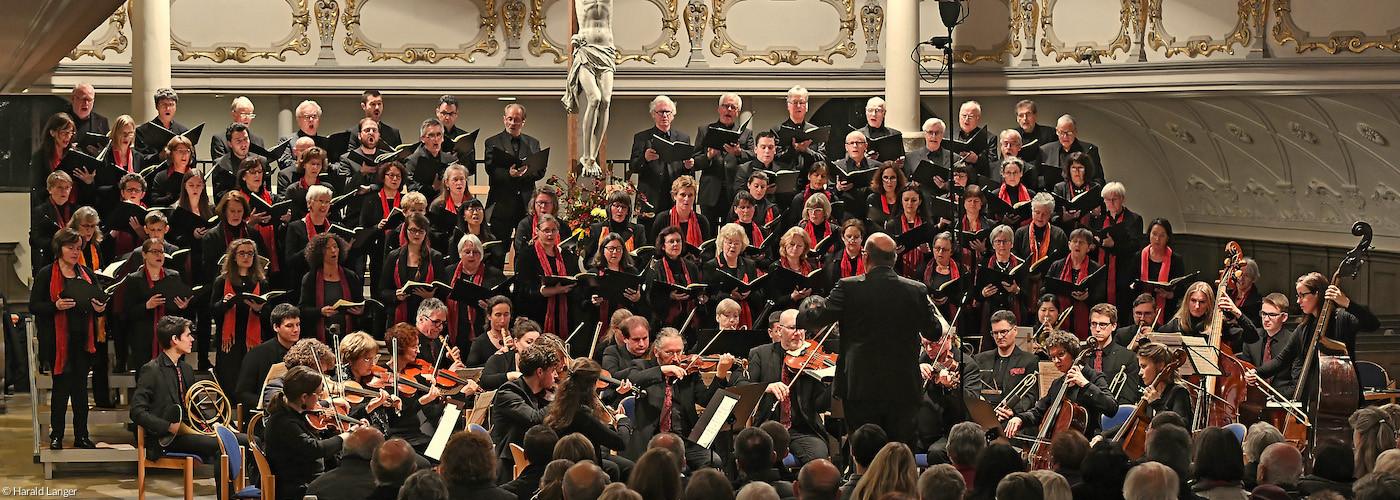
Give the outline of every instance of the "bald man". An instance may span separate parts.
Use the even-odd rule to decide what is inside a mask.
[[[803,500],[835,500],[840,498],[840,474],[838,470],[829,460],[819,459],[808,463],[802,467],[798,475],[798,481],[793,485],[797,498]]]
[[[87,133],[103,135],[108,135],[110,130],[108,119],[94,111],[95,101],[95,89],[91,84],[84,82],[75,86],[71,94],[71,108],[63,111],[74,121],[76,126],[74,140],[76,142]],[[97,154],[103,149],[94,147],[85,151],[91,155]]]
[[[894,239],[883,233],[874,233],[865,242],[868,273],[839,280],[823,305],[800,311],[796,325],[810,332],[819,332],[827,325],[839,322],[842,339],[832,394],[843,400],[848,428],[857,428],[867,423],[874,423],[885,429],[891,441],[912,442],[915,436],[915,416],[922,382],[918,368],[921,339],[939,340],[945,330],[934,308],[930,307],[929,294],[926,284],[899,276],[892,268],[897,256]]]
[[[296,139],[293,144],[292,153],[289,157],[291,161],[281,165],[277,175],[277,182],[278,194],[286,192],[287,188],[298,180],[299,175],[296,170],[296,158],[298,158],[307,150],[315,146],[315,142],[313,138],[309,136],[303,136]]]
[[[408,443],[404,439],[395,438],[384,442],[376,451],[371,463],[372,475],[374,482],[373,489],[368,491],[368,496],[364,497],[369,500],[386,499],[396,499],[398,492],[405,480],[419,468],[417,461],[419,457]],[[317,497],[321,498],[341,498],[339,497]]]
[[[371,461],[377,449],[385,442],[383,434],[377,429],[371,426],[361,426],[344,439],[340,463],[336,468],[326,472],[307,485],[306,495],[315,495],[319,498],[328,498],[358,500],[365,499],[376,484],[371,468]]]
[[[591,461],[584,461],[571,466],[565,473],[562,484],[563,496],[565,500],[593,500],[598,498],[609,482],[609,478],[600,467]]]
[[[1260,456],[1259,463],[1256,474],[1257,484],[1262,485],[1271,484],[1279,487],[1293,498],[1301,497],[1298,487],[1303,471],[1303,464],[1301,455],[1298,449],[1289,443],[1275,443],[1268,446]]]

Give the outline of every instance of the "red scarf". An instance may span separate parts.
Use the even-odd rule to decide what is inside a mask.
[[[1117,304],[1116,293],[1116,265],[1117,259],[1116,255],[1111,255],[1107,249],[1100,248],[1099,253],[1098,264],[1108,266],[1107,284],[1107,302],[1111,304]],[[1116,217],[1109,215],[1105,216],[1101,230],[1109,227],[1113,224],[1121,222],[1126,212],[1120,212]],[[1120,243],[1115,241],[1115,247]]]
[[[673,323],[687,307],[693,308],[696,300],[695,297],[684,301],[674,301],[669,307],[666,319],[666,323]],[[664,255],[661,260],[666,281],[671,284],[677,284],[669,264],[670,258]],[[689,285],[692,281],[688,270],[683,260],[677,260],[682,270],[684,281],[681,285]]]
[[[917,268],[922,262],[923,256],[923,252],[917,248],[906,249],[905,254],[901,257],[906,275],[912,275]],[[906,215],[900,215],[901,232],[906,232],[922,224],[911,224]]]
[[[840,263],[841,277],[844,278],[864,274],[866,271],[865,258],[864,254],[857,254],[855,268],[852,270],[851,259],[846,258],[844,252],[840,258]]]
[[[772,223],[775,218],[776,210],[774,206],[770,204],[765,204],[764,211],[765,225]],[[758,200],[761,202],[763,200]]]
[[[419,262],[419,269],[426,267],[427,270],[425,274],[420,272],[419,274],[424,276],[423,282],[432,283],[434,276],[434,270],[431,264],[430,253],[427,249],[426,239],[422,244],[422,250],[425,255]],[[397,262],[394,267],[394,282],[396,287],[402,287],[406,281],[401,278],[400,269],[407,266],[409,248],[401,246],[402,252],[399,258],[403,259],[404,265],[400,266]],[[395,307],[395,324],[408,321],[408,297]]]
[[[1031,245],[1032,254],[1029,261],[1033,263],[1047,256],[1049,252],[1051,240],[1052,228],[1047,224],[1045,227],[1045,235],[1038,244],[1035,240],[1035,228],[1032,224],[1028,232],[1028,238]]]
[[[450,191],[444,192],[444,209],[448,212],[455,214],[459,213],[458,212],[458,208],[459,204],[453,201]]]
[[[805,220],[802,227],[807,233],[812,244],[815,245],[822,239],[817,237],[816,232],[817,226],[809,220]],[[829,221],[822,224],[821,227],[823,230],[822,238],[826,237],[833,230],[830,222]]]
[[[307,231],[308,241],[312,240],[319,232],[325,230],[318,230],[317,226],[313,223],[309,213],[304,219]],[[329,229],[329,220],[327,220],[327,229]]]
[[[56,221],[60,227],[66,227],[71,219],[72,203],[67,203],[60,205],[54,202],[52,198],[49,198],[49,203],[54,207],[56,214],[60,220]]]
[[[1172,251],[1170,247],[1166,247],[1165,253],[1155,281],[1166,282],[1170,280],[1170,270]],[[1150,245],[1141,250],[1140,265],[1140,280],[1153,280],[1149,275],[1150,251]],[[1166,299],[1160,296],[1155,296],[1157,310],[1164,308]]]
[[[393,192],[393,197],[392,199],[387,196],[388,190],[381,189],[379,197],[381,201],[382,217],[387,218],[392,209],[400,207],[400,197],[397,191]]]
[[[1087,278],[1090,260],[1086,257],[1081,267],[1077,272],[1077,277],[1073,265],[1072,257],[1066,257],[1059,279],[1069,282],[1078,284]],[[1087,338],[1088,332],[1089,312],[1087,304],[1080,303],[1080,307],[1076,307],[1073,313],[1073,333],[1081,340]],[[1079,302],[1067,297],[1058,297],[1059,310],[1063,311],[1074,302]]]
[[[746,329],[751,328],[753,323],[752,318],[752,312],[748,300],[738,301],[740,308],[740,318],[739,322],[741,327]],[[738,276],[742,282],[746,284],[750,282],[750,276],[746,273]],[[741,268],[737,261],[735,265],[732,269],[738,272]],[[724,257],[717,256],[716,261],[722,264]],[[736,257],[737,260],[743,257]]]
[[[457,301],[448,299],[447,301],[449,319],[448,324],[449,337],[452,344],[456,346],[459,333],[458,320],[461,306]],[[476,307],[471,304],[466,304],[468,323],[473,329],[467,334],[474,334],[474,328],[477,324]],[[485,273],[485,264],[479,264],[479,270],[470,278],[471,282],[479,286],[483,284]],[[457,264],[451,282],[454,287],[462,275],[462,263]],[[474,335],[470,338],[474,340]]]
[[[82,256],[82,264],[91,269],[101,269],[102,265],[97,245],[90,240],[85,244]],[[98,315],[96,319],[96,327],[95,331],[96,337],[96,342],[106,342],[106,330],[105,315]]]
[[[238,239],[248,237],[246,225],[242,224],[235,226],[230,225],[225,222],[223,225],[223,235],[227,246],[232,246],[232,243]]]
[[[793,271],[797,271],[805,275],[812,271],[812,267],[809,261],[804,257],[799,258],[799,265],[797,269],[788,264],[788,259],[784,257],[780,259],[783,267]]]
[[[120,153],[113,147],[113,161],[115,165],[125,170],[129,173],[134,172],[133,165],[133,148],[127,148],[125,153]]]
[[[546,315],[543,327],[546,333],[553,333],[563,336],[567,336],[568,311],[567,294],[560,293],[554,296],[545,298],[547,304]],[[541,242],[537,241],[534,244],[536,254],[542,270],[542,276],[565,276],[568,272],[560,248],[555,247],[554,263],[552,266]]]
[[[697,247],[703,243],[703,238],[697,216],[696,211],[692,209],[690,215],[683,221],[686,226],[685,241],[688,243]],[[670,211],[670,220],[673,225],[679,226],[683,223],[681,222],[678,210],[675,206]]]
[[[261,325],[258,315],[248,309],[245,322],[245,343],[246,349],[251,349],[260,343],[262,338]],[[236,326],[237,309],[244,306],[236,303],[225,312],[221,325],[222,337],[221,347],[232,345]],[[233,276],[225,280],[224,295],[236,294],[233,285]],[[260,283],[255,282],[252,294],[257,295],[261,293]],[[227,347],[223,351],[228,352]]]
[[[1019,184],[1015,187],[1017,191],[1015,199],[1012,198],[1007,190],[1007,186],[1003,183],[998,190],[998,197],[1008,204],[1013,205],[1020,202],[1029,201],[1030,197],[1028,191],[1023,184]]]
[[[610,232],[610,227],[608,223],[604,223],[601,227],[597,240],[600,244],[599,250],[601,250],[601,243]],[[629,252],[634,251],[634,242],[636,235],[634,234],[628,236],[624,241],[625,249]]]
[[[316,287],[316,304],[320,307],[331,305],[325,303],[325,294],[324,290],[327,282],[324,268],[317,271],[318,284]],[[350,288],[345,278],[344,269],[337,266],[336,274],[341,292],[341,299],[349,301],[353,299],[350,293]],[[319,341],[325,342],[325,330],[326,332],[325,316],[318,314],[319,327],[316,332]],[[353,318],[347,314],[345,316],[348,329],[353,327]]]
[[[750,232],[750,246],[761,247],[763,243],[764,239],[760,226],[756,223],[746,223]],[[745,224],[741,222],[741,227]]]
[[[275,272],[280,270],[280,258],[279,253],[276,249],[276,244],[275,231],[272,223],[262,225],[255,226],[262,239],[267,251],[269,260],[269,270]],[[272,202],[270,192],[264,189],[257,193],[256,197],[261,198],[270,205]],[[245,191],[239,190],[250,199],[255,196]]]
[[[891,215],[891,206],[893,205],[887,198],[885,193],[881,193],[880,198],[881,202],[880,206],[886,215]]]
[[[155,326],[165,315],[165,311],[164,304],[155,307],[152,311],[152,326],[153,330],[152,343],[152,357],[158,356],[161,350],[158,341],[158,335],[155,335]],[[150,274],[148,267],[143,264],[141,270],[146,279],[148,290],[154,288],[155,283],[166,277],[164,268],[159,269],[156,277],[153,278]],[[172,298],[166,298],[168,302]]]
[[[56,347],[53,374],[63,374],[66,366],[68,342],[68,316],[66,310],[59,310],[54,315],[54,324],[56,339]],[[56,262],[52,267],[50,286],[50,300],[55,303],[62,298],[60,296],[64,289],[64,280],[60,265]],[[87,353],[96,353],[94,334],[92,322],[82,319],[87,322],[87,330],[88,336]],[[88,283],[92,283],[92,277],[79,265],[74,268],[76,277],[81,278]]]
[[[299,185],[303,191],[309,190],[310,185],[307,181],[305,177],[303,176],[299,181]]]

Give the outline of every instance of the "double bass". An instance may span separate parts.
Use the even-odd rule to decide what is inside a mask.
[[[1217,284],[1211,322],[1205,332],[1210,344],[1218,355],[1216,363],[1223,375],[1210,377],[1201,385],[1204,390],[1195,407],[1192,423],[1192,431],[1212,426],[1221,427],[1239,421],[1240,406],[1249,398],[1249,389],[1244,374],[1255,366],[1237,358],[1229,345],[1224,343],[1224,314],[1219,305],[1222,299],[1229,296],[1228,290],[1234,286],[1242,274],[1244,255],[1238,242],[1230,241],[1226,246],[1226,256]],[[1240,321],[1249,321],[1246,317]]]
[[[1308,350],[1293,399],[1303,404],[1303,413],[1312,416],[1311,426],[1301,422],[1292,412],[1286,415],[1282,430],[1287,441],[1303,450],[1306,456],[1310,454],[1310,445],[1320,439],[1337,438],[1351,446],[1352,431],[1348,419],[1359,406],[1359,382],[1345,343],[1327,337],[1326,333],[1335,311],[1336,303],[1331,300],[1324,300],[1320,307],[1313,332],[1307,343]],[[1369,250],[1373,235],[1369,223],[1358,221],[1353,225],[1351,233],[1362,238],[1356,247],[1349,251],[1332,276],[1329,285],[1336,285],[1341,276],[1355,277]]]

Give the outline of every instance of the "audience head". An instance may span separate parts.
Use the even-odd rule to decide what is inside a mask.
[[[567,459],[577,463],[585,461],[597,462],[597,454],[596,449],[590,440],[582,434],[575,432],[559,438],[553,449],[553,459]]]
[[[840,473],[832,463],[825,459],[818,459],[805,464],[798,473],[798,481],[793,484],[796,496],[805,500],[837,500],[840,496]]]
[[[676,470],[683,470],[685,465],[684,444],[683,440],[677,435],[673,433],[658,433],[649,440],[648,449],[659,448],[671,452],[671,456],[675,461]]]
[[[423,470],[413,474],[404,480],[397,497],[398,500],[447,500],[449,496],[447,485],[442,476],[431,470]]]
[[[1001,443],[993,443],[985,448],[977,459],[973,487],[973,492],[988,496],[995,494],[1000,479],[1013,472],[1025,472],[1028,468],[1019,451],[1007,444]]]
[[[1187,478],[1190,472],[1191,458],[1191,437],[1185,427],[1173,424],[1164,424],[1151,430],[1148,435],[1143,459],[1157,462],[1172,468],[1179,478]]]
[[[361,426],[347,436],[344,440],[342,450],[343,455],[366,459],[371,459],[374,455],[375,450],[384,442],[384,437],[381,431],[372,426]]]
[[[883,446],[890,441],[883,429],[875,424],[865,424],[858,428],[848,436],[847,441],[851,455],[859,471],[868,468]]]
[[[995,492],[995,499],[1000,500],[1037,500],[1042,499],[1044,495],[1043,486],[1039,479],[1027,472],[1014,472],[1005,476],[998,482]]]
[[[1182,416],[1172,411],[1163,411],[1154,416],[1149,426],[1152,429],[1157,429],[1164,425],[1170,424],[1185,428],[1187,427],[1185,420]]]
[[[1054,471],[1041,469],[1043,470],[1032,470],[1027,473],[1039,480],[1043,489],[1043,496],[1044,500],[1072,500],[1072,494],[1071,488],[1067,479],[1059,473]]]
[[[456,485],[494,481],[497,473],[497,460],[490,437],[484,433],[471,431],[459,431],[450,438],[443,451],[438,469],[449,485]]]
[[[1192,480],[1240,481],[1243,474],[1243,452],[1239,441],[1230,430],[1218,427],[1208,427],[1196,434],[1194,446]]]
[[[567,470],[575,464],[571,461],[566,459],[560,459],[551,461],[547,464],[541,477],[541,481],[539,489],[536,496],[539,500],[559,500],[563,498],[562,484]]]
[[[371,471],[377,484],[400,484],[416,470],[416,453],[410,445],[402,438],[395,438],[383,442],[374,452],[371,461]]]
[[[685,499],[690,500],[734,500],[735,492],[729,479],[716,468],[705,468],[692,474],[685,489]]]
[[[562,485],[563,497],[567,500],[593,500],[599,497],[609,481],[607,474],[593,461],[576,462],[568,468],[563,477]]]
[[[956,465],[971,466],[975,464],[979,455],[986,446],[987,442],[984,432],[980,425],[975,422],[966,421],[955,424],[949,432],[946,450],[951,462]]]
[[[1388,413],[1373,405],[1356,410],[1350,417],[1349,422],[1353,430],[1353,444],[1355,448],[1354,460],[1355,464],[1354,472],[1358,477],[1366,475],[1372,470],[1377,456],[1383,451],[1394,448],[1396,444],[1396,423],[1391,421]]]
[[[1266,448],[1259,460],[1256,480],[1258,484],[1296,485],[1302,476],[1303,468],[1302,456],[1298,449],[1289,443],[1274,443]]]
[[[769,420],[759,425],[759,429],[765,432],[772,440],[773,444],[774,464],[779,464],[790,452],[789,445],[791,440],[791,436],[787,428],[777,421]]]
[[[858,500],[874,500],[889,492],[903,492],[912,495],[916,493],[918,471],[913,455],[906,444],[898,442],[888,442],[882,447],[870,464],[865,473],[858,482],[851,497]]]
[[[522,447],[525,458],[532,464],[546,464],[552,459],[557,442],[561,440],[553,429],[543,424],[538,424],[527,430],[522,441]]]
[[[1125,500],[1172,500],[1178,497],[1181,482],[1177,474],[1172,468],[1157,462],[1149,461],[1134,467],[1130,470],[1124,482],[1123,493]]]
[[[1091,447],[1080,468],[1082,476],[1084,482],[1097,485],[1105,489],[1117,491],[1122,489],[1124,478],[1128,470],[1128,457],[1119,445],[1109,440],[1104,440]]]
[[[1359,479],[1352,487],[1353,500],[1400,500],[1400,476],[1392,474],[1369,474]]]
[[[1268,422],[1261,421],[1250,425],[1242,444],[1243,450],[1249,462],[1258,462],[1265,449],[1273,444],[1283,442],[1284,438],[1280,430]]]
[[[1050,462],[1053,466],[1053,470],[1078,470],[1089,449],[1089,443],[1083,434],[1076,430],[1070,429],[1054,436],[1051,441],[1050,450]]]
[[[644,500],[674,500],[678,498],[680,493],[680,469],[676,467],[676,459],[671,456],[671,452],[662,448],[650,448],[638,459],[629,479],[628,487],[641,494]]]
[[[755,481],[745,485],[736,493],[736,500],[780,500],[781,498],[773,486],[765,482]]]
[[[947,464],[938,464],[930,467],[920,476],[917,485],[920,500],[961,500],[964,496],[966,485],[964,477],[954,466]]]
[[[600,500],[643,500],[640,494],[627,488],[625,484],[621,483],[613,483],[605,487],[601,495],[597,497]],[[728,498],[733,499],[732,495]]]
[[[1372,473],[1400,474],[1400,449],[1391,449],[1383,452],[1377,457]]]
[[[1333,438],[1327,438],[1316,444],[1313,450],[1313,460],[1312,475],[1328,480],[1340,482],[1350,482],[1355,478],[1354,469],[1354,460],[1351,447],[1339,439]]]
[[[738,433],[735,439],[735,459],[737,467],[741,474],[749,475],[761,473],[771,469],[774,459],[773,439],[765,432],[757,427],[747,427]]]

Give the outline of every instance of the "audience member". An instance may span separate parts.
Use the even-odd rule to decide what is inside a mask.
[[[767,433],[756,427],[749,427],[740,431],[734,439],[734,453],[738,476],[734,484],[735,489],[740,491],[750,482],[762,482],[771,485],[780,497],[787,499],[795,497],[792,484],[779,478],[777,472],[773,470],[774,452],[772,439]]]
[[[795,497],[801,500],[837,500],[840,496],[840,474],[836,467],[829,461],[825,459],[817,459],[803,466],[798,475],[798,482],[793,484]]]
[[[1395,428],[1396,423],[1390,421],[1386,412],[1377,407],[1372,406],[1358,409],[1349,417],[1349,422],[1353,430],[1354,460],[1354,474],[1359,477],[1370,473],[1374,466],[1376,458],[1382,451],[1395,448],[1397,434]]]
[[[874,424],[864,424],[848,435],[847,444],[854,466],[854,472],[848,476],[843,484],[841,498],[845,500],[852,497],[855,487],[866,472],[876,455],[889,440],[883,429]]]
[[[1148,461],[1132,468],[1124,481],[1122,496],[1127,500],[1172,500],[1178,497],[1181,480],[1172,468],[1158,462]]]
[[[681,489],[680,470],[676,468],[677,461],[672,452],[663,448],[653,448],[648,450],[638,459],[629,480],[628,486],[642,496],[644,500],[675,500],[679,498]]]
[[[983,429],[975,422],[961,422],[950,428],[946,451],[948,455],[948,461],[962,473],[965,479],[967,487],[971,488],[977,459],[987,444]]]
[[[917,485],[920,500],[962,500],[967,487],[964,477],[960,471],[950,464],[939,464],[930,467],[920,476]]]
[[[1073,429],[1069,429],[1054,436],[1051,441],[1050,458],[1051,469],[1059,474],[1070,486],[1082,482],[1080,466],[1089,449],[1089,443],[1083,434]]]
[[[424,470],[411,474],[403,483],[403,487],[398,491],[397,500],[449,500],[449,495],[446,483],[442,477],[437,472],[430,470]],[[336,499],[345,497],[328,496],[319,498]]]
[[[1243,465],[1243,453],[1240,442],[1231,431],[1218,427],[1206,427],[1195,436],[1191,477],[1192,492],[1210,500],[1243,499],[1247,497],[1247,492],[1242,489]]]
[[[1147,438],[1145,454],[1137,463],[1156,462],[1171,468],[1175,472],[1179,482],[1178,489],[1178,497],[1182,500],[1192,500],[1198,498],[1187,483],[1190,474],[1191,458],[1191,437],[1184,427],[1173,424],[1164,424],[1159,427],[1150,431]]]
[[[1400,474],[1400,449],[1392,449],[1382,452],[1377,458],[1372,473],[1377,473]]]
[[[685,471],[686,467],[684,451],[684,441],[677,435],[673,433],[659,433],[651,438],[648,443],[648,449],[659,448],[667,450],[671,452],[678,470]]]
[[[1264,453],[1260,456],[1256,479],[1257,485],[1275,485],[1291,497],[1299,497],[1298,484],[1302,476],[1303,466],[1301,453],[1293,445],[1286,443],[1275,443],[1266,448]]]
[[[1005,476],[997,485],[995,499],[1000,500],[1040,500],[1044,498],[1043,487],[1039,479],[1027,472],[1015,472]]]
[[[495,485],[496,474],[498,465],[491,440],[485,433],[469,431],[459,431],[450,438],[442,453],[439,471],[447,484],[451,500],[514,500],[515,496]]]
[[[695,473],[691,476],[685,489],[685,499],[690,500],[733,500],[735,496],[735,491],[730,481],[718,469],[706,468]]]
[[[1333,491],[1347,498],[1351,497],[1354,478],[1354,461],[1351,448],[1339,439],[1322,439],[1313,449],[1313,461],[1312,473],[1299,480],[1299,492],[1305,495],[1312,495],[1321,491]]]
[[[903,492],[916,495],[918,473],[913,454],[905,444],[897,442],[889,442],[883,446],[872,461],[852,492],[852,498],[858,500],[877,500],[887,492]]]
[[[1054,470],[1032,470],[1028,472],[1040,481],[1043,489],[1043,496],[1044,500],[1072,500],[1072,494],[1070,485],[1064,476],[1055,471]]]
[[[789,447],[791,436],[787,429],[781,422],[774,420],[768,420],[757,426],[762,430],[769,435],[773,442],[773,449],[775,457],[773,465],[774,469],[782,480],[792,482],[795,478],[791,471],[783,465],[783,461],[790,453]]]
[[[502,488],[516,495],[519,500],[529,500],[538,491],[545,468],[550,461],[559,438],[552,428],[542,424],[531,427],[526,433],[521,445],[528,464],[515,479],[502,485]]]
[[[609,478],[595,462],[583,461],[569,467],[563,478],[562,485],[563,499],[568,500],[594,500],[598,498],[609,483]]]
[[[546,467],[542,476],[540,489],[533,498],[536,500],[560,500],[564,497],[562,489],[564,477],[568,469],[574,465],[572,461],[565,459],[551,460]]]
[[[623,483],[610,483],[603,491],[597,500],[642,500],[641,495],[636,492],[631,490]],[[732,493],[729,498],[733,498]]]
[[[1353,500],[1400,500],[1400,476],[1392,474],[1369,474],[1355,482],[1353,489]]]
[[[1249,427],[1242,445],[1245,453],[1246,461],[1244,472],[1244,489],[1252,489],[1257,485],[1256,478],[1260,457],[1266,448],[1275,443],[1283,442],[1283,435],[1276,427],[1267,422],[1261,421],[1253,424]]]
[[[769,484],[760,482],[753,482],[747,484],[738,491],[736,495],[736,500],[778,500],[781,498],[775,488]]]
[[[371,461],[377,448],[384,443],[384,437],[381,431],[371,426],[363,426],[350,433],[344,441],[340,462],[337,467],[324,473],[308,484],[306,491],[306,495],[315,495],[319,498],[331,498],[352,500],[365,499],[376,485],[375,475],[371,472]]]
[[[977,460],[973,480],[967,499],[979,499],[990,500],[996,498],[997,487],[1001,479],[1012,472],[1025,472],[1028,468],[1019,451],[1007,444],[995,443],[985,448]]]
[[[587,460],[597,463],[597,451],[588,438],[579,433],[572,433],[558,439],[553,450],[553,459],[567,459],[577,463]]]
[[[1118,444],[1107,441],[1103,441],[1092,445],[1080,468],[1082,474],[1083,482],[1071,488],[1075,500],[1101,500],[1122,499],[1124,479],[1129,468],[1127,456]]]
[[[375,485],[366,498],[374,500],[389,500],[397,498],[399,490],[409,476],[417,470],[416,453],[411,446],[403,438],[395,438],[384,442],[375,452],[370,464]]]

